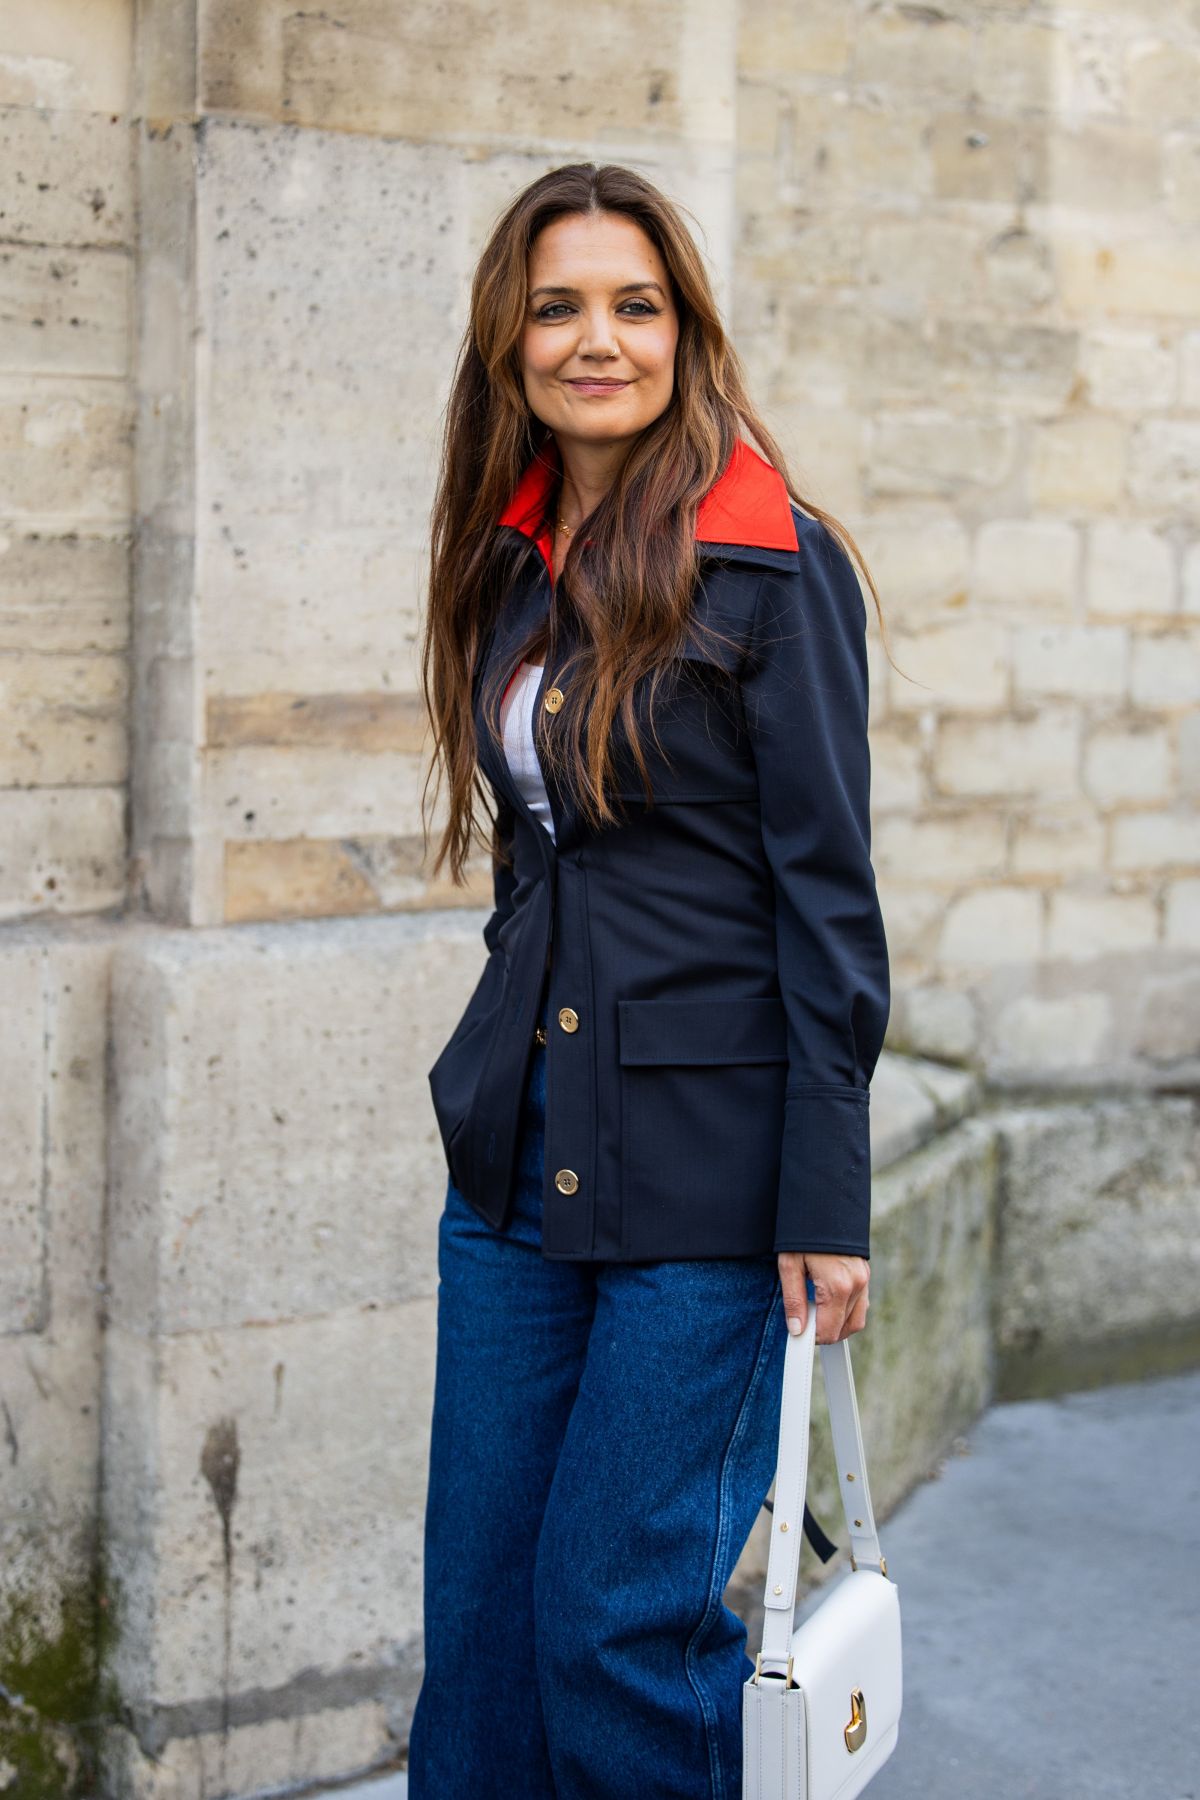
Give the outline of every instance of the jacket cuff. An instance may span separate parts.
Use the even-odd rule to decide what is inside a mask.
[[[830,1252],[869,1257],[871,1182],[869,1088],[846,1085],[825,1084],[789,1090],[786,1099],[781,1175],[774,1251]]]

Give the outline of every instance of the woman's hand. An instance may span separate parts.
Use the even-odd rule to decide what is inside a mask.
[[[836,1253],[783,1252],[778,1254],[779,1272],[789,1330],[802,1333],[807,1323],[806,1273],[813,1281],[817,1305],[816,1341],[820,1344],[832,1343],[864,1329],[869,1304],[868,1289],[870,1270],[869,1261],[863,1257]]]

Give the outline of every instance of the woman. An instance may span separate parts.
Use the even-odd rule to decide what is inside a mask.
[[[750,405],[697,252],[675,206],[632,170],[578,164],[549,172],[513,200],[479,261],[451,403],[434,522],[424,681],[450,812],[437,856],[461,880],[482,799],[491,817],[495,899],[480,982],[429,1077],[450,1175],[440,1227],[438,1341],[425,1545],[425,1671],[410,1742],[410,1800],[636,1800],[738,1796],[746,1630],[721,1597],[774,1475],[785,1327],[803,1329],[811,1280],[820,1343],[862,1330],[868,1311],[870,1182],[868,1092],[890,1005],[887,952],[870,856],[865,607],[847,552],[820,509],[800,512],[779,452]]]

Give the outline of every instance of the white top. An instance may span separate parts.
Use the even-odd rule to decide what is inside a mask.
[[[506,759],[521,794],[535,816],[553,839],[555,835],[554,823],[533,738],[533,709],[544,665],[522,661],[512,681],[501,707],[502,740]]]

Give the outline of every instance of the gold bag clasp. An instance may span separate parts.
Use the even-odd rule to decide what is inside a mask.
[[[858,1750],[865,1743],[867,1732],[865,1698],[862,1690],[856,1688],[851,1691],[851,1699],[852,1711],[850,1721],[844,1726],[844,1735],[847,1749],[852,1753]]]

